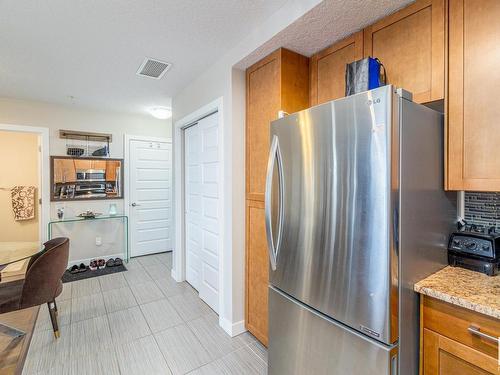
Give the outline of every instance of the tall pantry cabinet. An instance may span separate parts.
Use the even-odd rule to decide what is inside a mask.
[[[271,54],[247,69],[246,76],[246,220],[246,328],[267,347],[268,340],[268,296],[269,266],[264,219],[264,195],[267,164],[270,141],[270,122],[277,119],[280,110],[290,113],[306,109],[309,105],[309,62],[308,58],[288,50],[281,48]]]

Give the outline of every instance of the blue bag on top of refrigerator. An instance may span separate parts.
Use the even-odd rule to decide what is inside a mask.
[[[370,57],[355,61],[346,65],[346,73],[345,77],[346,81],[346,96],[352,95],[358,93],[377,88],[386,84],[386,73],[383,65],[378,58]]]

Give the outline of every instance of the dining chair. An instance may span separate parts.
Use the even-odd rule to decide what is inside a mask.
[[[61,237],[47,241],[44,245],[44,250],[31,258],[28,265],[25,278],[19,282],[7,283],[4,285],[0,285],[0,314],[40,305],[47,303],[55,338],[60,337],[57,316],[57,305],[55,300],[61,293],[63,288],[61,279],[67,267],[69,255],[69,239]],[[6,325],[0,324],[0,332],[12,337],[20,337],[25,335],[25,332]]]

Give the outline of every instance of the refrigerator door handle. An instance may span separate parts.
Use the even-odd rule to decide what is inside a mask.
[[[267,170],[265,196],[265,220],[268,246],[268,250],[270,258],[271,269],[276,271],[277,259],[282,239],[283,213],[284,188],[283,183],[284,182],[282,161],[278,138],[275,134],[272,140],[268,162]],[[276,245],[273,237],[272,218],[272,184],[275,164],[277,164],[278,172],[278,222]]]
[[[393,215],[393,242],[395,247],[396,255],[399,255],[399,212],[398,208],[394,208]]]

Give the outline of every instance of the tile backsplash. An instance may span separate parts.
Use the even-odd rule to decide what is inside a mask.
[[[465,204],[465,220],[469,223],[480,225],[487,228],[493,226],[500,230],[500,193],[480,192],[465,192],[464,202]]]

